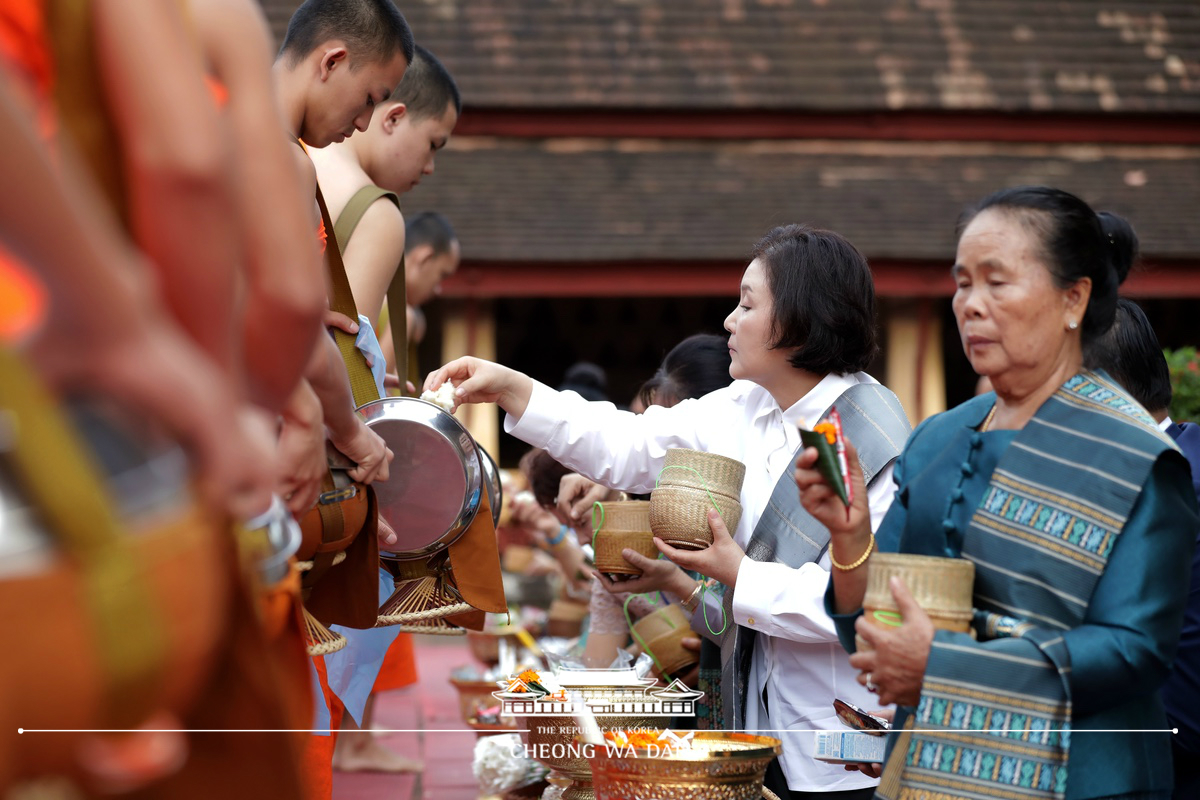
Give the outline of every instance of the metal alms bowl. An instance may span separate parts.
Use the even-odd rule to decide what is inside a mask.
[[[477,444],[477,449],[481,457],[485,486],[493,520],[493,525],[498,526],[503,502],[503,492],[501,476],[497,464],[486,449]]]
[[[454,416],[434,404],[414,398],[390,397],[366,403],[358,409],[369,427],[383,439],[394,454],[388,480],[373,484],[380,514],[397,534],[398,542],[381,551],[381,556],[394,560],[407,560],[427,557],[449,546],[461,536],[474,519],[480,507],[483,488],[483,470],[478,448],[474,440]]]

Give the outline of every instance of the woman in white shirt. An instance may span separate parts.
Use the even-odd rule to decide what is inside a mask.
[[[637,493],[653,491],[667,448],[692,448],[739,459],[747,468],[740,499],[744,512],[732,537],[714,510],[709,516],[716,542],[709,550],[689,555],[658,542],[660,549],[680,564],[726,583],[736,635],[722,640],[723,656],[737,680],[723,679],[724,727],[769,732],[783,740],[783,756],[769,770],[767,786],[783,796],[871,797],[875,781],[862,774],[811,759],[815,731],[839,729],[832,703],[835,697],[873,708],[871,696],[859,685],[822,603],[829,575],[827,532],[800,509],[790,474],[801,443],[797,425],[813,426],[836,402],[843,419],[868,406],[865,428],[851,437],[877,440],[883,456],[867,489],[872,519],[880,520],[892,500],[891,461],[903,445],[909,426],[894,396],[863,371],[877,351],[873,278],[863,256],[839,234],[797,224],[774,229],[756,244],[741,283],[739,304],[726,319],[734,382],[728,387],[669,408],[653,407],[638,416],[606,403],[589,403],[571,392],[558,393],[510,368],[469,357],[453,361],[426,378],[427,390],[454,381],[458,403],[497,402],[507,413],[505,431],[550,452],[559,462],[609,487]],[[663,583],[680,600],[694,599],[695,582],[675,569]],[[795,545],[789,537],[810,547],[801,563],[777,556]],[[768,547],[757,545],[765,524],[778,530],[782,519],[784,534],[771,533]]]

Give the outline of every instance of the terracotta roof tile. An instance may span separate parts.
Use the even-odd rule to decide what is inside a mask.
[[[1186,0],[399,0],[419,40],[442,58],[459,79],[468,107],[546,108],[874,110],[879,109],[990,109],[1083,112],[1200,112],[1200,4]],[[279,36],[297,0],[262,0]]]
[[[571,139],[537,140],[472,137],[456,139],[438,159],[436,174],[403,200],[407,211],[434,209],[449,215],[461,235],[465,258],[491,260],[743,259],[753,241],[773,225],[802,221],[838,230],[871,257],[949,260],[954,252],[953,227],[960,210],[1006,184],[1048,183],[1077,193],[1096,206],[1128,217],[1141,237],[1143,253],[1159,257],[1200,256],[1200,207],[1195,188],[1200,185],[1200,147],[850,142],[752,142]]]

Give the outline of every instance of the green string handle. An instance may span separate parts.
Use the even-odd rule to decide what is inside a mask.
[[[702,585],[701,591],[699,599],[702,616],[709,633],[715,637],[720,636],[724,633],[728,626],[728,619],[724,610],[723,603],[719,605],[721,612],[721,627],[719,631],[714,631],[708,618],[707,613],[707,608],[704,602],[704,595],[711,590],[707,580]]]
[[[596,546],[596,538],[598,533],[604,524],[605,514],[602,501],[594,501],[592,512],[592,519],[593,535],[592,544],[594,549]],[[597,524],[596,513],[599,509],[599,524]]]
[[[881,624],[892,627],[901,627],[903,620],[902,615],[898,612],[882,610],[876,610],[872,612],[873,618]]]
[[[707,485],[707,481],[704,475],[693,467],[682,465],[666,465],[660,471],[656,479],[655,489],[659,488],[661,481],[662,474],[669,469],[682,469],[690,471],[696,474],[700,479],[704,486],[704,490],[714,508],[716,509],[724,524],[726,522],[722,510],[715,500]],[[731,535],[734,532],[730,531]],[[728,528],[727,522],[726,527]]]

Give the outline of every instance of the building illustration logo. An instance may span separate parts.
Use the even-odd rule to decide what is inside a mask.
[[[705,693],[692,690],[678,680],[665,687],[656,687],[654,678],[640,678],[633,669],[588,669],[584,670],[561,670],[555,673],[539,673],[529,670],[506,682],[506,687],[491,694],[502,703],[501,716],[527,717],[544,716],[571,716],[587,710],[596,716],[628,715],[673,717],[678,716],[695,716],[695,703]]]

